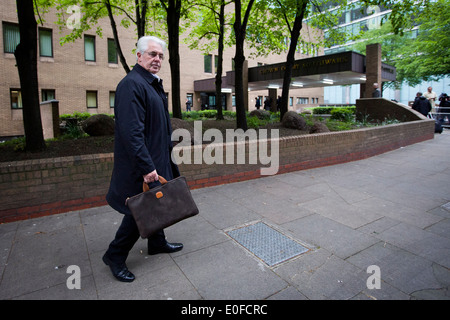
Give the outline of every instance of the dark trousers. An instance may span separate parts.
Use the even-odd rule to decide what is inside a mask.
[[[140,237],[138,229],[134,218],[130,215],[124,214],[122,222],[116,233],[114,240],[110,244],[108,249],[106,253],[110,260],[115,263],[120,264],[125,263],[126,260],[130,251],[139,238]],[[164,230],[160,230],[160,231],[148,238],[148,248],[163,246],[166,242],[165,237]]]

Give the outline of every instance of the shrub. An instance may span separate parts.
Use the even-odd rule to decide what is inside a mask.
[[[78,122],[85,120],[91,116],[91,114],[87,112],[83,112],[83,113],[75,111],[73,114],[66,114],[60,115],[60,120],[75,119],[77,119]]]
[[[257,116],[252,116],[247,118],[247,126],[250,128],[256,129],[260,127],[263,122],[264,124],[264,121],[259,119]]]
[[[343,108],[333,108],[331,111],[331,119],[343,121],[352,121],[354,118],[355,112],[355,108],[347,107]]]
[[[355,106],[329,106],[325,107],[315,107],[308,110],[312,110],[312,113],[317,115],[318,114],[331,114],[333,110],[342,110],[344,109],[353,110],[354,113],[356,109],[356,107]]]

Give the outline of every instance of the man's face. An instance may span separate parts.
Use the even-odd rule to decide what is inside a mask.
[[[143,53],[137,52],[138,60],[138,64],[142,66],[145,69],[153,74],[159,73],[164,56],[163,49],[159,44],[149,41],[147,50]]]
[[[432,92],[432,87],[428,87],[428,92],[432,93],[430,92]]]

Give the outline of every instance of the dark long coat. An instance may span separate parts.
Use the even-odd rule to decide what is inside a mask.
[[[178,169],[171,159],[171,152],[172,148],[171,135],[172,131],[168,109],[167,99],[161,82],[152,74],[137,64],[117,86],[115,97],[115,130],[114,163],[110,186],[106,199],[109,205],[120,213],[131,214],[125,203],[127,198],[142,192],[143,176],[155,170],[168,181],[180,175]],[[155,182],[149,185],[150,188],[157,186],[160,182]]]
[[[432,109],[432,107],[428,99],[423,96],[422,96],[414,100],[412,107],[412,108],[420,113],[425,116],[429,115],[428,114]]]

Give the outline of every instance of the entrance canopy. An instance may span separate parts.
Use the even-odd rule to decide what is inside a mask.
[[[350,51],[341,53],[297,60],[295,61],[292,70],[292,74],[291,89],[346,85],[355,84],[362,84],[366,82],[366,57],[360,54]],[[281,89],[283,81],[284,72],[286,69],[285,63],[274,64],[248,68],[248,85],[249,91],[253,91],[269,89]],[[215,92],[215,78],[195,81],[194,86],[194,91]],[[396,68],[383,63],[381,73],[382,82],[387,81],[392,81],[396,79]],[[235,75],[233,70],[223,77],[222,86],[222,92],[230,92],[234,91],[234,83]]]

